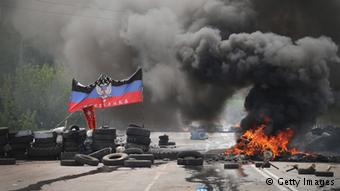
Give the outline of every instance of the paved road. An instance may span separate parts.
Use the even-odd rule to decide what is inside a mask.
[[[293,185],[289,186],[282,186],[277,183],[278,178],[301,180],[304,178],[315,180],[316,176],[299,176],[293,171],[285,173],[292,163],[277,162],[273,163],[281,169],[256,169],[253,164],[245,165],[240,169],[236,170],[229,170],[223,169],[223,163],[205,163],[204,167],[191,167],[186,168],[178,166],[175,161],[156,161],[155,165],[151,168],[132,169],[123,167],[119,168],[101,166],[95,167],[86,166],[82,167],[64,167],[60,166],[58,161],[37,161],[29,162],[19,161],[17,165],[13,166],[0,166],[0,191],[4,190],[28,190],[67,191],[73,190],[78,191],[99,191],[103,190],[126,191],[157,191],[162,190],[191,191],[196,190],[200,187],[204,187],[208,190],[239,190],[243,191],[264,190],[300,190],[329,190],[334,187],[340,189],[340,165],[336,165],[336,177],[329,179],[334,181],[334,185],[321,188],[317,186],[305,186],[301,184],[297,187]],[[221,148],[233,144],[233,134],[211,134],[209,139],[204,141],[192,141],[188,139],[189,135],[186,133],[169,133],[170,139],[175,140],[179,148],[193,148],[203,150],[209,150],[213,148]],[[317,168],[321,170],[326,169],[329,164],[317,164]],[[156,141],[160,133],[152,133],[152,140]],[[274,183],[270,185],[265,184],[268,178],[272,179]],[[308,163],[304,163],[299,166],[306,166],[311,165]]]

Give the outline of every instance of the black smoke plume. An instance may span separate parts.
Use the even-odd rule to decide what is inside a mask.
[[[178,51],[178,58],[183,64],[183,69],[193,79],[201,83],[197,85],[209,86],[210,94],[214,98],[214,91],[220,89],[220,93],[227,98],[237,89],[247,86],[252,86],[245,100],[245,108],[248,114],[242,121],[241,126],[244,130],[255,127],[257,123],[261,123],[262,117],[266,116],[270,118],[270,125],[265,129],[268,134],[274,133],[281,129],[292,128],[298,131],[304,127],[314,123],[317,116],[326,111],[328,106],[334,101],[328,79],[329,75],[329,65],[340,61],[337,55],[337,46],[327,37],[313,38],[307,37],[294,41],[290,38],[270,33],[261,33],[261,32],[233,34],[223,41],[218,31],[206,28],[195,33],[183,35]],[[220,103],[209,105],[213,108],[219,108],[223,103],[223,98]],[[215,99],[216,103],[221,99]]]

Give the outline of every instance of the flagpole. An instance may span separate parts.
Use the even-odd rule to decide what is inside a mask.
[[[56,128],[61,124],[67,120],[68,118],[72,116],[74,112],[71,113],[67,116],[60,122],[54,127]]]

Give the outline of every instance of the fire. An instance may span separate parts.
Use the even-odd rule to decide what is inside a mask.
[[[280,131],[275,135],[269,136],[264,133],[265,123],[256,128],[247,130],[240,138],[237,144],[231,148],[225,151],[225,155],[232,154],[239,154],[243,153],[250,156],[255,155],[262,154],[266,149],[270,149],[275,157],[279,156],[285,153],[294,154],[299,153],[297,149],[293,148],[288,148],[289,141],[293,136],[293,130],[289,128],[285,130]]]

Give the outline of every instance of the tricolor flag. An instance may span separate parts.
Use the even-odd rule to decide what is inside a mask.
[[[71,96],[68,105],[68,112],[73,112],[81,110],[90,106],[94,106],[94,108],[105,108],[128,104],[135,103],[143,101],[143,97],[142,93],[143,89],[142,84],[142,70],[138,69],[131,77],[126,80],[114,80],[107,76],[101,75],[97,81],[87,86],[84,86],[74,79],[73,79]]]

